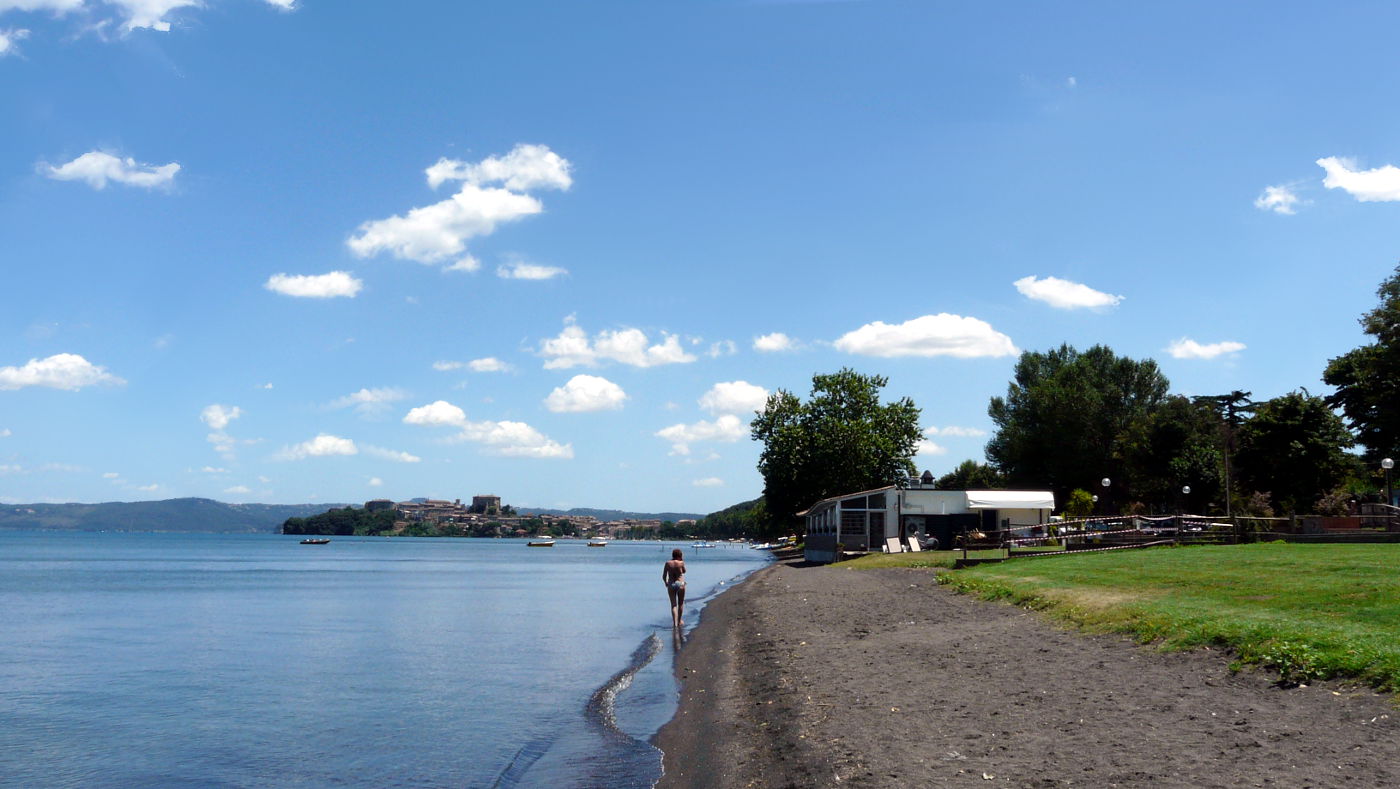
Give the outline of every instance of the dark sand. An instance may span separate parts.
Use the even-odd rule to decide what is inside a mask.
[[[898,787],[952,785],[1056,787],[1367,787],[1400,786],[1400,711],[1388,696],[1330,683],[1281,689],[1263,672],[1229,673],[1229,656],[1209,651],[1163,654],[1124,639],[1071,632],[1030,611],[960,596],[938,586],[931,571],[857,570],[784,562],[764,569],[709,603],[676,662],[683,689],[678,714],[655,738],[665,755],[662,787]]]

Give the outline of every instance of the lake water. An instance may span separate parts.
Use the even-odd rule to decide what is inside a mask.
[[[323,787],[650,787],[660,774],[660,753],[647,741],[675,711],[677,689],[672,674],[675,642],[659,573],[672,548],[684,548],[688,567],[688,626],[706,600],[768,559],[766,553],[731,546],[695,550],[680,544],[625,542],[589,549],[583,541],[560,541],[555,548],[529,548],[517,540],[338,537],[325,546],[306,546],[281,535],[184,535],[0,532],[0,786]]]

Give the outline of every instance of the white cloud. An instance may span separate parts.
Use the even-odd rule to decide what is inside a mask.
[[[0,429],[0,438],[9,437],[13,435],[11,430],[7,428],[2,428],[4,429]]]
[[[502,265],[497,268],[497,276],[504,279],[537,280],[548,280],[568,273],[566,269],[558,267],[521,262],[515,262],[507,265]]]
[[[696,487],[720,487],[725,484],[723,480],[717,477],[709,477],[707,478],[697,479],[692,482],[692,485]]]
[[[925,438],[918,441],[916,447],[916,455],[921,456],[930,456],[947,454],[948,449],[931,440]]]
[[[50,11],[57,15],[61,15],[82,8],[85,0],[0,0],[0,13],[11,10],[26,11]]]
[[[693,424],[676,424],[657,431],[654,435],[671,443],[673,455],[688,455],[690,451],[690,444],[703,441],[735,442],[749,434],[748,423],[733,414],[723,414],[712,422],[702,420]]]
[[[926,436],[931,436],[938,435],[950,437],[980,437],[986,435],[986,431],[982,429],[954,426],[940,427],[929,427],[924,429],[923,432]]]
[[[417,463],[421,461],[421,458],[410,453],[388,449],[370,445],[365,445],[363,448],[364,453],[370,456],[401,463]]]
[[[445,271],[463,271],[473,273],[480,270],[481,264],[479,260],[468,253],[453,263],[444,267]]]
[[[621,409],[628,396],[620,386],[602,377],[580,374],[573,377],[564,386],[555,388],[543,403],[550,411],[558,413],[574,413]]]
[[[737,345],[731,340],[722,340],[711,344],[709,349],[706,355],[711,358],[717,358],[724,356],[733,355],[737,353]]]
[[[390,404],[408,398],[408,393],[401,389],[390,387],[382,388],[363,388],[349,395],[344,396],[333,401],[329,404],[329,408],[343,408],[352,407],[362,415],[371,415],[386,410]]]
[[[371,477],[368,481],[368,485],[371,487],[379,487],[383,485],[382,479],[375,477]]]
[[[251,493],[251,489],[246,486],[240,485],[232,486],[223,490],[224,494],[230,494],[243,495]]]
[[[171,183],[182,167],[177,162],[159,166],[140,164],[130,157],[124,159],[101,151],[91,151],[57,167],[40,163],[39,172],[52,179],[69,181],[76,180],[86,181],[94,189],[103,189],[109,181],[145,188],[163,187]]]
[[[448,180],[463,182],[458,192],[448,199],[411,210],[405,215],[365,222],[346,244],[360,258],[387,252],[398,258],[433,264],[451,256],[462,256],[470,238],[492,234],[499,223],[515,221],[543,211],[540,200],[523,193],[536,188],[567,189],[571,182],[568,175],[569,163],[543,146],[519,145],[503,158],[490,157],[475,165],[444,158],[426,170],[428,181],[433,188]],[[480,266],[474,257],[466,254],[449,269],[475,271]],[[493,183],[503,183],[503,187],[485,186]]]
[[[1116,306],[1123,300],[1122,296],[1108,294],[1094,289],[1082,284],[1054,277],[1047,277],[1040,279],[1034,276],[1027,276],[1015,281],[1014,285],[1019,292],[1031,299],[1040,301],[1059,309],[1077,309],[1081,308],[1100,309]]]
[[[143,28],[147,28],[167,33],[172,25],[165,17],[171,11],[186,7],[196,7],[200,5],[199,0],[107,0],[107,2],[124,10],[127,16],[123,28],[128,31]]]
[[[425,170],[429,187],[436,189],[445,181],[462,181],[474,185],[498,183],[511,190],[525,192],[535,189],[552,189],[567,190],[572,186],[571,164],[544,145],[519,144],[504,157],[489,157],[476,164],[443,158]]]
[[[441,360],[433,363],[432,368],[437,371],[442,372],[457,370],[463,368],[467,365],[463,362],[455,361]]]
[[[1280,186],[1266,186],[1264,190],[1254,201],[1254,206],[1261,210],[1272,211],[1279,214],[1288,215],[1294,215],[1300,200],[1288,185]]]
[[[15,464],[0,464],[0,475],[19,474],[25,472],[22,466]]]
[[[987,323],[975,318],[941,313],[922,316],[897,325],[891,325],[878,321],[865,325],[838,338],[834,344],[837,349],[850,353],[882,357],[920,356],[929,357],[946,355],[961,358],[995,357],[1015,355],[1019,352],[1009,337],[995,330]]]
[[[4,30],[0,30],[0,57],[19,53],[17,42],[27,37],[31,32],[26,29],[8,29]]]
[[[766,404],[769,392],[763,387],[740,380],[715,383],[698,401],[699,405],[712,415],[729,414],[746,414],[761,410]]]
[[[265,289],[289,296],[303,298],[316,298],[355,297],[363,286],[363,282],[347,272],[338,270],[321,275],[291,275],[280,273],[271,276],[264,284]]]
[[[1325,157],[1315,162],[1327,172],[1322,185],[1330,189],[1340,188],[1362,202],[1400,201],[1400,169],[1392,164],[1368,170],[1360,170],[1352,159],[1337,157]]]
[[[98,384],[121,385],[126,383],[123,379],[111,374],[102,366],[93,365],[79,354],[61,353],[42,359],[31,359],[21,367],[0,367],[0,390],[12,390],[32,386],[40,386],[75,391],[81,388]]]
[[[1183,337],[1172,342],[1166,350],[1172,357],[1179,359],[1212,359],[1227,354],[1235,353],[1245,349],[1246,345],[1242,343],[1233,341],[1227,341],[1205,344]]]
[[[300,460],[312,457],[341,456],[352,456],[358,454],[359,450],[351,439],[343,438],[327,434],[319,434],[314,438],[285,448],[275,455],[273,459],[286,461],[295,460]]]
[[[242,415],[241,407],[235,406],[226,406],[219,404],[211,404],[201,411],[200,418],[207,426],[216,431],[222,431],[234,420]]]
[[[102,478],[112,480],[120,478],[120,474],[115,472],[107,472],[102,474]]]
[[[642,368],[668,364],[693,362],[697,359],[682,348],[678,336],[663,332],[661,341],[650,345],[647,335],[639,329],[607,330],[600,332],[590,341],[586,332],[570,321],[557,337],[541,342],[540,355],[546,358],[545,369],[566,369],[578,366],[596,367],[607,360]]]
[[[31,11],[52,11],[56,16],[86,8],[96,15],[101,8],[110,7],[115,9],[122,21],[121,26],[124,33],[137,29],[149,29],[167,33],[171,28],[171,21],[166,18],[169,13],[178,9],[203,6],[202,0],[106,0],[102,3],[92,0],[0,0],[0,13],[10,10]],[[264,0],[268,4],[284,11],[296,10],[296,0]],[[91,29],[100,30],[104,28],[113,20],[100,17]]]
[[[444,201],[410,210],[407,215],[365,222],[359,227],[359,234],[348,240],[347,245],[358,257],[369,257],[386,251],[397,258],[432,263],[464,252],[466,241],[474,237],[492,234],[499,223],[514,221],[543,211],[542,203],[532,197],[498,188],[483,188],[467,184],[456,195]]]
[[[469,421],[462,409],[448,402],[440,400],[427,405],[414,408],[403,419],[403,423],[424,426],[447,426],[461,429],[455,440],[484,444],[487,453],[501,456],[568,459],[573,457],[572,445],[555,442],[528,424],[510,421]]]
[[[491,372],[504,372],[512,369],[511,365],[500,360],[494,357],[486,357],[470,361],[467,365],[471,371],[480,373]]]
[[[137,487],[136,490],[143,492],[152,493],[158,491],[161,485],[154,483],[151,484]]]
[[[1071,75],[1066,78],[1066,87],[1073,88],[1077,86],[1077,78]]]
[[[201,468],[202,473],[219,474],[228,473],[228,469],[216,467],[206,466]]]
[[[796,347],[794,341],[786,334],[779,332],[775,332],[757,337],[753,341],[752,346],[754,350],[767,353],[792,350]]]
[[[461,408],[445,401],[439,400],[430,404],[413,408],[403,419],[403,423],[424,426],[450,426],[459,427],[467,423],[466,414]]]

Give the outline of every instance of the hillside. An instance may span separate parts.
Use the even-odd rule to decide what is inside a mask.
[[[584,517],[591,516],[603,521],[626,520],[626,519],[641,520],[653,519],[672,522],[689,519],[696,520],[702,518],[703,514],[673,512],[651,513],[633,512],[609,509],[577,508],[566,510],[520,506],[516,506],[515,510],[522,514],[529,514]]]
[[[202,498],[183,498],[159,501],[129,502],[0,505],[0,529],[222,533],[279,533],[284,520],[293,517],[304,517],[324,512],[340,504],[306,504],[284,505],[254,504],[229,504]]]

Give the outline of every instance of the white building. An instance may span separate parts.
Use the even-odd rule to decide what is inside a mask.
[[[1054,509],[1054,494],[1049,491],[984,490],[980,491],[937,490],[913,477],[907,487],[891,486],[824,499],[798,515],[806,519],[805,559],[817,562],[835,562],[838,543],[847,552],[874,552],[903,549],[912,540],[935,538],[940,547],[951,548],[956,537],[970,531],[994,532],[1008,530],[1023,530],[1030,533],[1043,528]]]

